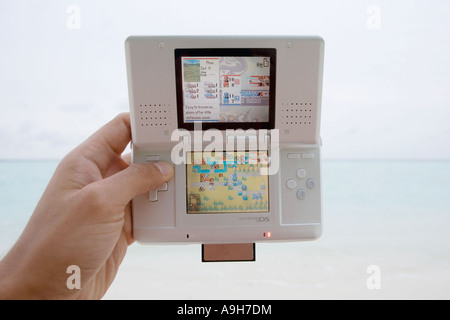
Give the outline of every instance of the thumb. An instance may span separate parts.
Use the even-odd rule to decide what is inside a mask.
[[[105,196],[125,206],[136,196],[156,188],[171,179],[174,174],[174,169],[171,164],[164,162],[155,162],[157,163],[136,164],[132,164],[125,169],[107,178],[96,183]]]

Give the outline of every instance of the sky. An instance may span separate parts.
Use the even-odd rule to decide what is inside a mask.
[[[311,1],[286,0],[212,1],[76,0],[0,0],[0,159],[59,159],[117,114],[129,110],[124,48],[124,40],[130,35],[319,35],[325,39],[325,58],[321,131],[324,159],[450,159],[450,0],[383,1],[379,0]]]

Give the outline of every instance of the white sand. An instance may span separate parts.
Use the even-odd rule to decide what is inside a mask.
[[[404,246],[400,243],[389,248],[362,243],[350,245],[325,237],[317,242],[297,243],[257,244],[257,262],[223,263],[202,263],[200,245],[180,246],[150,246],[132,245],[127,256],[112,287],[106,295],[104,299],[450,299],[450,257],[448,252],[427,252],[408,245]],[[381,272],[381,290],[369,290],[366,283],[369,276],[366,272],[368,265],[379,265]]]
[[[104,298],[129,299],[341,299],[450,299],[450,233],[448,163],[331,163],[326,167],[324,173],[329,179],[324,189],[324,218],[325,228],[323,237],[316,242],[257,244],[257,261],[246,263],[201,263],[201,245],[175,246],[152,246],[132,245],[113,286]],[[381,290],[369,290],[366,282],[371,275],[367,274],[367,268],[371,265],[378,265],[381,271]]]

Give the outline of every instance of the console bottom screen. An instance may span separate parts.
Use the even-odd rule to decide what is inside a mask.
[[[260,213],[269,211],[269,194],[268,175],[261,174],[261,168],[267,168],[267,152],[258,152],[231,152],[212,153],[207,156],[200,152],[190,152],[187,156],[191,159],[186,166],[187,196],[187,214],[244,213]]]

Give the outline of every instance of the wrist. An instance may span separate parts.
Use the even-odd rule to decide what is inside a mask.
[[[39,297],[32,280],[30,278],[31,275],[26,272],[26,268],[24,263],[14,252],[14,247],[0,262],[0,300],[15,300],[36,299],[40,299],[43,297]]]
[[[51,284],[47,281],[51,280],[41,274],[46,271],[41,270],[38,263],[33,263],[27,256],[26,250],[18,250],[16,245],[0,262],[0,300],[36,300],[59,299],[64,299],[64,296],[58,297],[58,293],[51,289]]]
[[[15,268],[12,263],[8,253],[0,262],[0,300],[15,300],[28,299],[21,293],[25,288],[25,283],[18,280],[21,279],[17,276],[19,264]]]

